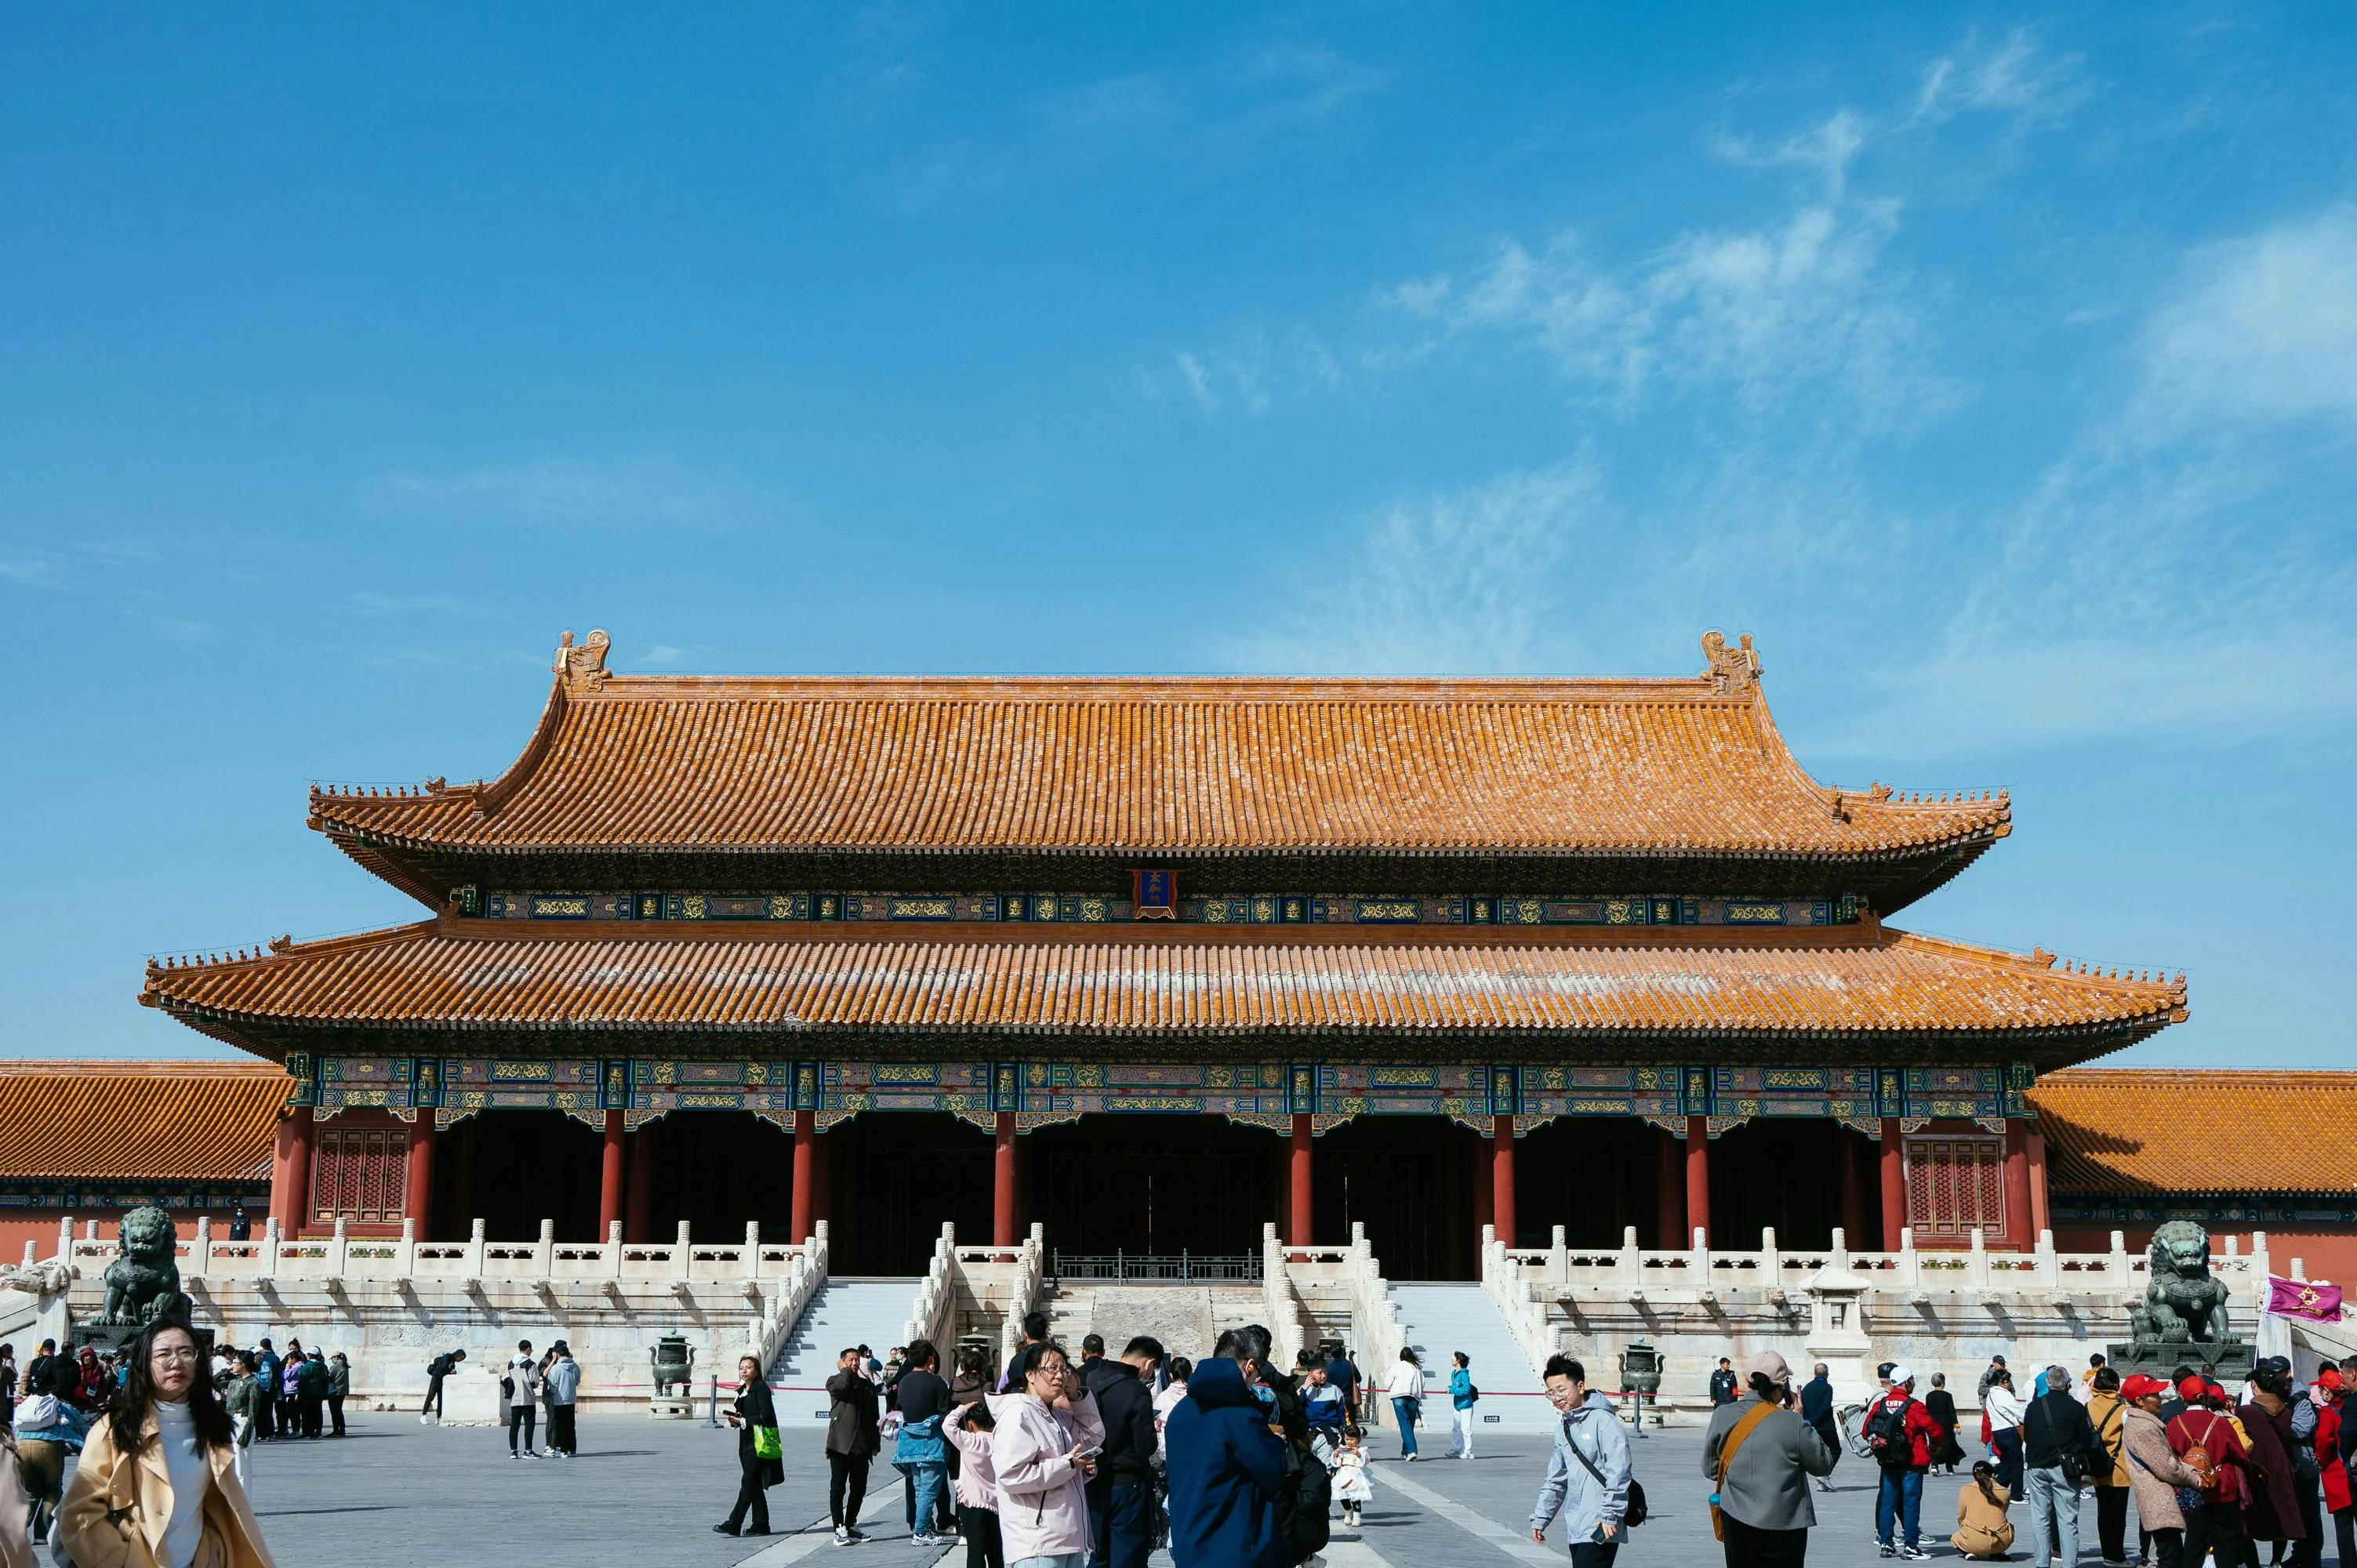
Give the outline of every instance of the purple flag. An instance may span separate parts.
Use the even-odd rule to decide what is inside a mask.
[[[2327,1283],[2270,1276],[2266,1311],[2277,1316],[2299,1317],[2320,1322],[2336,1323],[2341,1320],[2343,1292],[2340,1287]]]

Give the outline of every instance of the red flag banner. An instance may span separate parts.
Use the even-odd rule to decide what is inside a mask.
[[[2270,1276],[2266,1311],[2276,1316],[2296,1317],[2335,1324],[2341,1320],[2343,1294],[2341,1288],[2329,1283]]]

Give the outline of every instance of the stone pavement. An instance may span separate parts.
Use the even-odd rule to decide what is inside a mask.
[[[701,1424],[612,1414],[582,1419],[578,1460],[509,1461],[503,1434],[486,1428],[424,1428],[408,1416],[358,1413],[347,1440],[273,1444],[256,1452],[254,1491],[263,1526],[276,1561],[290,1567],[331,1561],[353,1568],[503,1568],[513,1563],[644,1568],[773,1568],[840,1555],[825,1531],[822,1423],[784,1397],[787,1481],[769,1493],[773,1530],[811,1533],[742,1541],[712,1533],[736,1493],[735,1434]],[[1514,1563],[1567,1562],[1559,1537],[1542,1549],[1530,1541],[1525,1520],[1544,1470],[1547,1442],[1535,1436],[1478,1438],[1474,1461],[1445,1460],[1445,1431],[1415,1466],[1397,1465],[1389,1430],[1374,1434],[1376,1496],[1356,1537],[1339,1532],[1326,1557],[1333,1568],[1505,1567]],[[1620,1562],[1684,1565],[1717,1563],[1699,1466],[1699,1429],[1654,1434],[1635,1446],[1654,1519],[1634,1536]],[[1808,1557],[1813,1566],[1874,1563],[1872,1476],[1865,1466],[1845,1458],[1831,1495],[1823,1494]],[[868,1517],[875,1541],[851,1550],[866,1568],[960,1568],[964,1552],[920,1551],[908,1541],[899,1474],[879,1462]],[[1928,1480],[1923,1514],[1926,1546],[1943,1560],[1958,1561],[1946,1543],[1963,1477]],[[2082,1510],[2083,1563],[2095,1563],[2093,1504]],[[2016,1527],[2026,1534],[2026,1509],[2015,1509]]]

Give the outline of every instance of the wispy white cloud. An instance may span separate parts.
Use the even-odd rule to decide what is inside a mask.
[[[449,471],[412,470],[385,473],[362,482],[361,500],[382,510],[458,514],[532,523],[590,524],[621,527],[720,522],[747,510],[748,499],[729,482],[690,468],[666,454],[613,457],[547,457]]]
[[[1598,526],[1596,474],[1583,462],[1510,475],[1472,489],[1403,502],[1347,533],[1333,564],[1321,566],[1286,590],[1286,615],[1270,618],[1280,629],[1232,644],[1224,654],[1235,667],[1322,672],[1382,673],[1491,673],[1526,670],[1573,633],[1564,615],[1569,589],[1564,569],[1578,540]]]
[[[446,596],[392,596],[371,592],[346,595],[346,603],[355,610],[371,616],[388,617],[462,613],[468,607]]]
[[[53,586],[61,580],[56,563],[48,559],[30,556],[0,556],[0,581],[25,586]]]
[[[1956,51],[1933,60],[1925,68],[1915,102],[1903,123],[1910,125],[1936,125],[1967,113],[1999,113],[2021,122],[2059,119],[2083,103],[2093,89],[2083,75],[2083,59],[2076,54],[2057,55],[2040,49],[2027,30],[2016,29],[2000,45],[1984,46],[1976,37],[1969,37]]]
[[[1153,402],[1186,401],[1207,418],[1229,413],[1257,416],[1302,400],[1313,390],[1329,392],[1341,386],[1345,368],[1314,334],[1298,326],[1275,334],[1256,326],[1213,346],[1169,350],[1162,364],[1142,363],[1135,369],[1139,389]]]
[[[2147,338],[2149,412],[2171,420],[2207,417],[2270,420],[2327,415],[2357,419],[2357,209],[2344,205],[2246,237],[2208,247],[2193,260],[2183,294],[2159,314]]]
[[[674,667],[692,658],[700,656],[709,651],[704,644],[686,647],[657,642],[631,661],[636,667],[666,668]]]

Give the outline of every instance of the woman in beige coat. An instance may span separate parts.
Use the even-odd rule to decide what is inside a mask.
[[[1985,1460],[1974,1464],[1969,1483],[1960,1490],[1957,1508],[1957,1528],[1951,1543],[1964,1557],[1992,1561],[2002,1559],[2012,1546],[2016,1531],[2007,1515],[2011,1498],[2008,1490],[1996,1480],[1994,1466]]]
[[[2154,1560],[2159,1568],[2178,1568],[2186,1521],[2174,1496],[2177,1486],[2199,1487],[2201,1475],[2183,1465],[2171,1448],[2158,1412],[2169,1385],[2146,1374],[2131,1376],[2121,1389],[2126,1404],[2122,1440],[2139,1522],[2152,1540]]]
[[[0,1568],[35,1568],[35,1558],[27,1530],[29,1511],[28,1500],[19,1476],[14,1434],[0,1429]],[[12,1397],[2,1393],[0,1399]]]
[[[78,1568],[274,1568],[245,1494],[235,1475],[232,1428],[205,1373],[194,1337],[185,1325],[167,1320],[144,1329],[123,1359],[123,1380],[111,1399],[106,1417],[91,1429],[77,1471],[59,1509],[60,1542]]]

